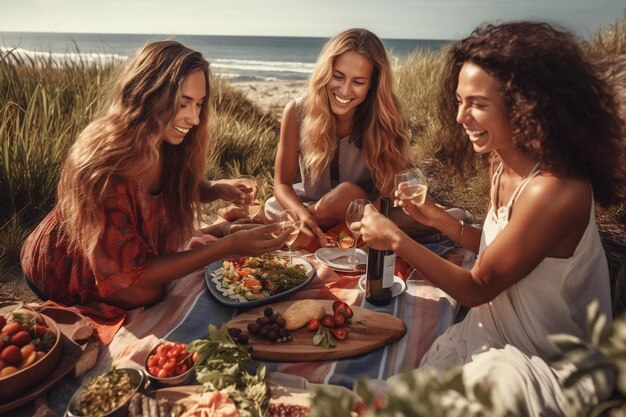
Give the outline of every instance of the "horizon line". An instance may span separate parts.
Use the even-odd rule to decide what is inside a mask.
[[[192,36],[235,37],[244,37],[267,38],[296,38],[319,39],[329,39],[333,36],[325,36],[283,35],[244,35],[222,34],[206,34],[160,33],[142,33],[112,32],[71,32],[33,31],[12,31],[0,30],[0,34],[8,33],[15,34],[43,34],[66,35],[78,34],[83,35],[121,35],[144,36]],[[453,41],[453,39],[419,38],[407,38],[385,37],[380,37],[381,40],[396,40],[425,41],[448,42]]]

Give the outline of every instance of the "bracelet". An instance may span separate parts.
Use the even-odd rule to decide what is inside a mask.
[[[456,240],[457,243],[459,243],[463,235],[464,229],[464,221],[462,220],[460,220],[460,226],[461,226],[459,235],[457,239]]]

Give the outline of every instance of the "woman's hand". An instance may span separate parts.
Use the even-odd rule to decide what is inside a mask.
[[[224,239],[229,239],[233,244],[234,248],[234,252],[240,255],[254,256],[273,251],[278,250],[284,246],[291,233],[287,230],[275,237],[271,234],[278,232],[281,227],[277,224],[270,224],[245,230],[241,230],[226,237]]]
[[[254,201],[258,193],[258,187],[256,184],[251,187],[248,180],[244,179],[231,179],[229,180],[225,180],[215,181],[213,184],[216,194],[220,199],[241,205],[249,205]]]
[[[395,223],[388,218],[382,215],[372,204],[368,204],[365,208],[364,215],[360,223],[360,230],[362,238],[370,247],[381,250],[392,249],[394,243],[398,240],[401,233],[402,233]]]
[[[323,232],[319,226],[315,218],[307,209],[298,212],[299,215],[302,222],[302,228],[306,227],[313,234],[319,237],[324,236]]]

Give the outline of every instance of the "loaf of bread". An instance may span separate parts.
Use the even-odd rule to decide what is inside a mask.
[[[296,330],[308,324],[310,320],[317,319],[321,319],[326,313],[324,306],[319,301],[309,299],[297,301],[290,305],[282,314],[286,324],[285,325],[286,329],[290,331]]]

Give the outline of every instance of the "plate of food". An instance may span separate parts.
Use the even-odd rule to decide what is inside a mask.
[[[250,307],[273,302],[297,291],[309,283],[316,273],[309,262],[299,257],[293,258],[293,265],[289,267],[287,259],[268,254],[257,257],[236,256],[217,261],[207,266],[205,273],[205,280],[209,291],[217,301],[224,305],[236,307]]]

